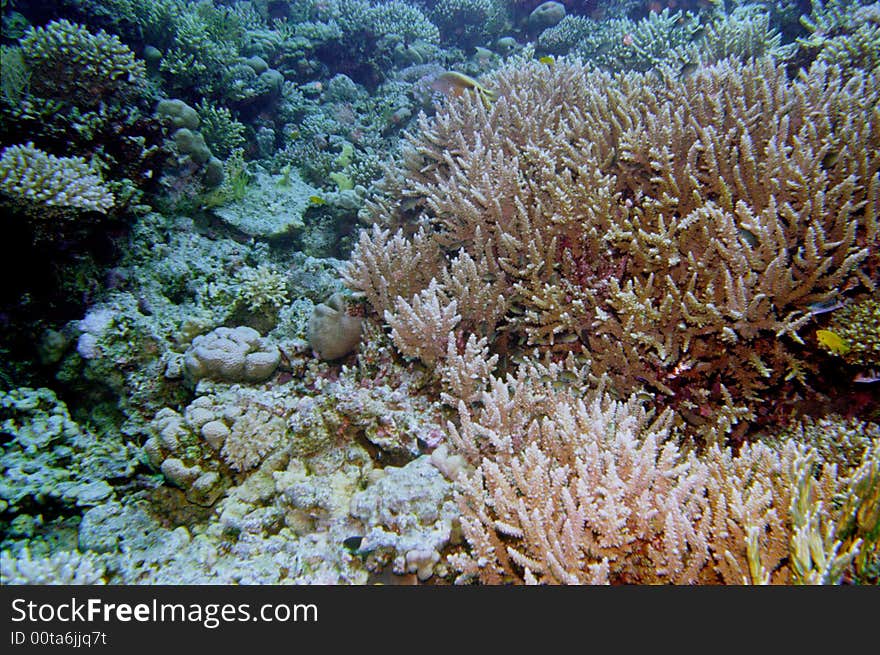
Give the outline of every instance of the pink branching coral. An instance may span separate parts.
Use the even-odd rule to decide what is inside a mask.
[[[839,298],[855,287],[872,288],[877,267],[880,204],[880,79],[861,71],[845,78],[836,67],[817,64],[791,81],[782,66],[767,60],[739,63],[728,60],[676,81],[638,73],[613,77],[574,61],[545,64],[523,61],[507,66],[486,82],[501,98],[489,107],[471,95],[450,99],[432,118],[422,117],[397,163],[386,172],[386,195],[369,203],[362,218],[376,227],[362,235],[346,274],[347,283],[403,336],[444,315],[460,334],[487,336],[492,351],[504,355],[540,350],[560,357],[574,352],[590,363],[594,376],[609,375],[617,392],[625,394],[644,386],[659,396],[658,405],[672,406],[707,443],[717,442],[739,420],[751,417],[767,388],[786,380],[805,381],[811,365],[802,347],[813,304]],[[433,297],[449,300],[429,317],[399,312],[434,283]]]

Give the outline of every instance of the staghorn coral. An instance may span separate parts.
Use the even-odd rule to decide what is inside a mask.
[[[733,56],[743,60],[771,55],[778,60],[786,60],[792,58],[797,47],[795,43],[782,45],[782,35],[771,25],[771,15],[764,8],[754,5],[737,6],[730,14],[724,14],[706,25],[705,33],[701,41],[701,59],[705,62],[714,62]]]
[[[835,64],[848,68],[874,70],[880,63],[880,4],[876,3],[865,5],[857,1],[849,0],[829,0],[826,4],[818,0],[813,0],[811,14],[801,16],[800,23],[810,32],[808,37],[798,39],[799,48],[809,56],[824,62]]]
[[[505,67],[489,82],[501,96],[489,109],[470,95],[450,101],[409,136],[397,164],[386,172],[385,196],[369,201],[362,215],[378,227],[362,233],[345,278],[348,286],[364,295],[381,317],[428,288],[431,279],[444,280],[436,289],[455,301],[464,291],[495,302],[458,304],[459,332],[489,335],[497,352],[510,353],[524,347],[559,353],[580,352],[591,361],[595,375],[608,374],[623,394],[645,383],[676,408],[704,442],[715,442],[752,411],[763,389],[789,378],[803,379],[811,364],[799,356],[800,331],[811,316],[810,305],[839,297],[844,289],[873,285],[867,273],[876,261],[880,204],[880,80],[863,72],[845,78],[839,69],[818,64],[791,82],[782,67],[766,59],[744,63],[728,60],[676,80],[633,74],[613,78],[574,62],[557,61],[553,67],[521,60]],[[414,270],[389,254],[405,252],[425,263]],[[477,277],[458,264],[464,252],[476,263]]]
[[[386,310],[384,317],[392,331],[392,338],[402,354],[408,357],[416,357],[429,366],[433,364],[446,353],[447,337],[462,318],[457,313],[457,302],[446,297],[434,279],[426,289],[413,297],[411,304],[400,297],[397,298],[393,312]]]
[[[459,404],[459,426],[448,424],[450,442],[471,464],[455,479],[463,532],[470,550],[450,555],[450,563],[462,573],[458,581],[549,583],[771,583],[834,584],[845,575],[868,576],[876,562],[880,525],[880,510],[877,480],[880,475],[880,445],[876,425],[831,426],[830,430],[868,431],[867,447],[839,465],[824,459],[811,443],[815,436],[745,445],[738,453],[715,445],[701,455],[681,448],[668,411],[654,416],[633,396],[627,402],[614,401],[601,386],[582,395],[570,386],[557,387],[563,373],[575,374],[568,366],[531,364],[504,379],[494,378],[478,409]]]
[[[555,371],[532,368],[503,380],[495,378],[483,398],[483,409],[474,411],[459,405],[461,428],[449,427],[450,442],[477,468],[456,478],[463,534],[471,545],[470,554],[451,557],[452,564],[464,573],[459,583],[475,576],[485,583],[525,581],[529,583],[686,582],[694,579],[708,559],[704,489],[705,470],[693,453],[684,455],[668,437],[671,416],[668,412],[652,419],[633,400],[621,404],[598,392],[582,400],[567,392],[548,394],[548,385],[536,381]]]

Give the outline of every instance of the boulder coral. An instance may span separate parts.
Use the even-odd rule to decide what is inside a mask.
[[[308,336],[310,345],[321,359],[330,361],[342,358],[355,350],[360,342],[362,317],[350,315],[347,311],[347,304],[342,293],[335,293],[324,303],[320,303],[315,307],[308,324]]]
[[[234,328],[220,327],[207,334],[195,338],[185,354],[184,363],[187,374],[196,381],[205,378],[225,381],[250,382],[263,381],[272,375],[280,362],[281,354],[277,347],[268,342],[254,329],[244,326]]]

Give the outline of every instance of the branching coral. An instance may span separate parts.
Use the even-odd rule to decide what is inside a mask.
[[[272,267],[264,264],[257,267],[244,267],[237,272],[236,277],[240,301],[252,312],[276,312],[289,301],[287,286],[287,280],[284,274]]]
[[[599,21],[576,15],[568,15],[557,25],[542,32],[538,40],[539,49],[556,54],[576,54],[606,69],[615,71],[628,70],[646,71],[662,64],[680,65],[684,61],[692,61],[697,58],[698,51],[694,43],[702,31],[694,15],[688,13],[670,12],[668,8],[658,13],[652,13],[637,22],[626,18],[617,18]]]
[[[801,23],[810,33],[809,37],[799,40],[799,45],[802,50],[824,62],[867,70],[875,69],[880,63],[880,6],[876,3],[865,5],[848,0],[830,0],[824,3],[819,0],[812,0],[813,9],[811,13],[801,17]]]
[[[0,192],[26,208],[30,208],[29,214],[36,216],[41,214],[57,217],[65,214],[64,209],[92,211],[104,213],[114,206],[114,196],[104,185],[100,175],[81,157],[57,157],[34,147],[33,143],[6,147],[0,155]],[[47,207],[58,209],[53,212],[46,212]]]
[[[750,413],[763,388],[787,378],[801,378],[811,365],[799,355],[800,330],[811,317],[810,305],[839,297],[846,288],[874,285],[868,273],[877,257],[880,202],[880,80],[863,72],[845,78],[837,68],[818,64],[791,82],[782,67],[764,59],[744,64],[728,60],[677,80],[634,74],[614,78],[575,62],[515,62],[487,82],[501,97],[490,108],[471,96],[451,100],[409,137],[397,165],[386,172],[386,196],[367,203],[365,221],[387,227],[362,234],[346,276],[348,285],[365,295],[379,315],[396,311],[399,295],[407,304],[435,278],[462,318],[457,330],[492,336],[498,353],[522,346],[560,353],[584,352],[598,375],[608,373],[622,392],[646,384],[678,408],[705,441],[713,442]],[[392,252],[413,254],[402,270]],[[415,256],[426,265],[408,268]]]
[[[442,36],[459,47],[471,47],[488,43],[498,37],[509,24],[504,4],[498,0],[440,0],[432,5],[431,15]]]
[[[494,378],[478,409],[459,404],[459,427],[448,426],[451,442],[475,467],[456,478],[462,528],[471,550],[449,557],[462,574],[459,581],[548,583],[657,582],[836,584],[847,572],[862,576],[876,558],[880,526],[877,479],[880,474],[880,445],[875,426],[853,425],[851,431],[874,431],[866,449],[841,465],[824,460],[808,439],[789,439],[778,445],[763,443],[747,445],[737,453],[714,446],[701,456],[681,450],[668,413],[651,416],[634,397],[626,402],[613,401],[601,387],[583,396],[554,386],[565,367],[532,365],[505,379]]]
[[[745,60],[752,57],[774,56],[778,60],[790,59],[798,47],[794,44],[782,45],[782,35],[771,26],[771,15],[763,8],[756,5],[737,6],[729,15],[725,14],[707,24],[704,36],[700,44],[702,60],[712,62],[733,56]]]
[[[114,35],[110,35],[103,31],[93,34],[84,27],[62,19],[41,27],[31,28],[21,41],[22,55],[31,72],[30,93],[47,98],[65,98],[83,106],[92,107],[108,96],[130,90],[139,90],[145,83],[145,67],[143,62],[135,59],[134,54]]]

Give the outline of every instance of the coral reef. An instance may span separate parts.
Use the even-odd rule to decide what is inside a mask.
[[[842,76],[838,69],[817,64],[790,83],[782,67],[767,60],[741,64],[729,60],[676,81],[633,75],[613,79],[578,62],[518,62],[502,69],[491,82],[502,98],[489,109],[473,97],[452,98],[433,119],[421,118],[419,132],[410,135],[397,165],[386,173],[386,195],[366,204],[364,220],[386,227],[362,234],[345,278],[394,329],[401,352],[412,353],[412,336],[434,323],[491,337],[494,351],[508,356],[533,348],[554,353],[583,353],[597,376],[608,374],[623,394],[645,385],[678,410],[704,442],[718,441],[753,410],[765,388],[791,378],[803,381],[811,363],[801,347],[812,304],[840,297],[847,288],[873,285],[868,273],[876,263],[880,198],[877,118],[878,84],[875,75]],[[442,344],[438,337],[427,361],[438,357]]]
[[[69,216],[70,212],[64,213],[64,209],[89,211],[104,213],[114,205],[113,193],[105,187],[100,175],[81,157],[56,157],[37,148],[30,142],[23,145],[7,146],[0,155],[0,192],[17,205],[24,205],[22,211],[35,220],[59,220]]]
[[[0,205],[9,212],[0,266],[0,552],[1,584],[373,584],[528,583],[873,584],[880,582],[880,426],[877,287],[880,282],[880,92],[877,3],[855,0],[708,3],[695,0],[514,0],[304,0],[300,2],[177,0],[2,1],[0,107]]]
[[[737,454],[714,445],[703,458],[683,450],[671,431],[669,411],[651,417],[634,397],[625,402],[615,401],[600,389],[581,399],[570,392],[549,391],[564,369],[552,366],[543,370],[522,370],[504,380],[494,377],[478,411],[459,405],[461,427],[450,430],[451,441],[475,467],[455,478],[463,532],[472,549],[466,554],[450,555],[450,563],[461,572],[460,581],[547,583],[651,583],[724,582],[730,584],[804,583],[838,583],[853,563],[856,574],[868,571],[878,555],[878,471],[880,452],[876,426],[856,425],[842,428],[852,436],[869,431],[875,436],[860,438],[868,446],[840,466],[823,459],[807,440],[790,438],[775,446],[762,443],[744,446]]]
[[[233,328],[219,327],[205,335],[195,337],[184,357],[184,364],[187,374],[195,380],[206,378],[219,380],[256,382],[264,380],[273,374],[279,363],[281,355],[277,348],[263,339],[257,330],[244,326]]]

